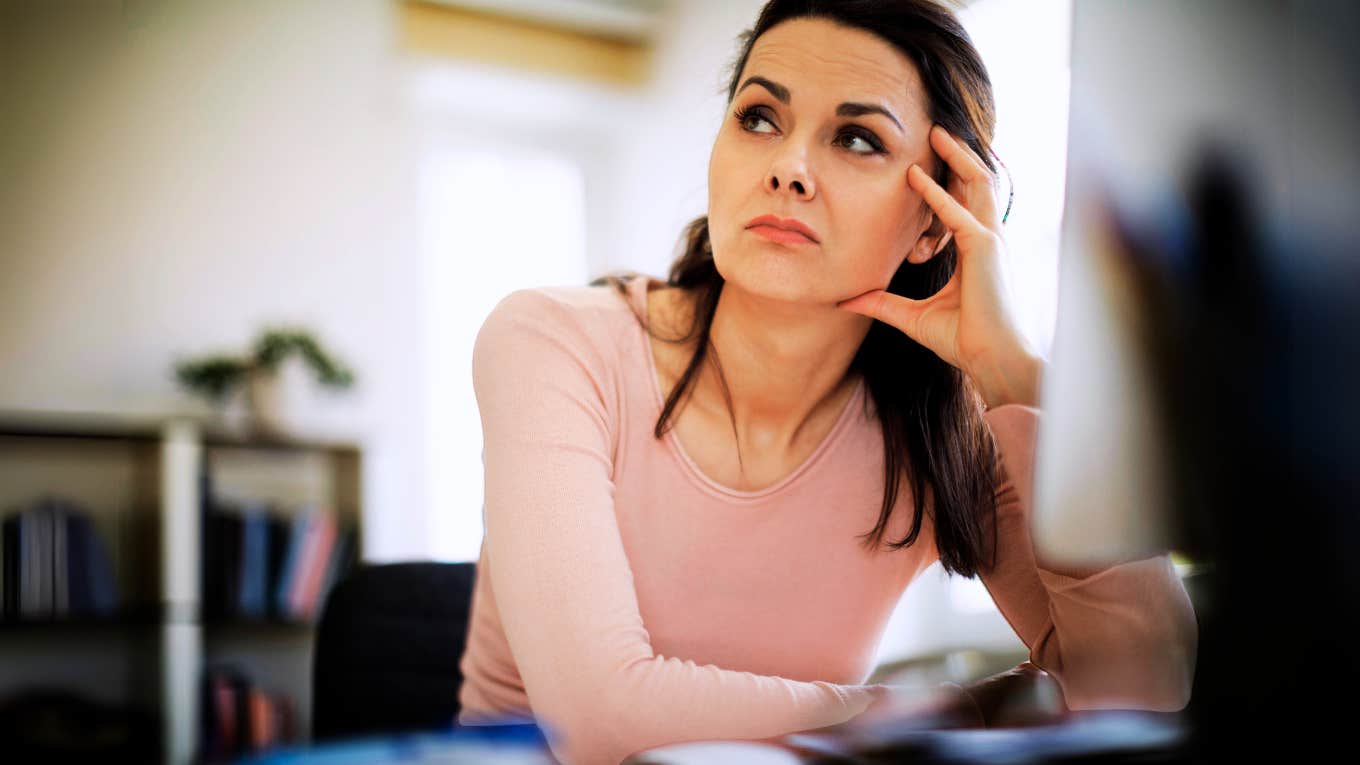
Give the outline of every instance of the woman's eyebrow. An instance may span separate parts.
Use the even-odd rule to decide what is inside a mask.
[[[785,87],[758,75],[754,75],[747,78],[735,93],[739,93],[751,84],[758,84],[765,88],[778,100],[786,105],[790,104],[790,91]]]
[[[886,109],[880,106],[872,104],[845,102],[838,106],[836,112],[838,116],[854,117],[869,114],[880,114],[886,117],[894,123],[900,132],[906,133],[899,120]]]
[[[901,123],[890,111],[880,105],[852,102],[843,102],[836,109],[836,115],[849,117],[862,116],[868,114],[879,114],[885,116],[895,124],[900,132],[906,133]],[[777,100],[786,105],[790,103],[791,95],[788,88],[759,75],[754,75],[747,78],[737,90],[738,94],[748,86],[754,84],[760,85],[769,91]]]

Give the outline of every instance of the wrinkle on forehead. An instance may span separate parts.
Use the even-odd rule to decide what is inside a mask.
[[[806,93],[812,83],[831,92],[834,101],[883,101],[906,123],[926,118],[924,89],[914,63],[889,43],[865,30],[841,26],[826,19],[793,19],[776,25],[757,39],[746,62],[739,85],[752,74],[760,74],[789,88],[792,106],[798,104],[800,92]]]

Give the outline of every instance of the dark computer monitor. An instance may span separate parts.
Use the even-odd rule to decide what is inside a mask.
[[[1036,480],[1035,541],[1052,558],[1122,560],[1177,549],[1210,572],[1195,602],[1201,639],[1191,705],[1196,751],[1206,763],[1227,756],[1300,754],[1332,746],[1351,720],[1360,655],[1353,640],[1360,595],[1360,436],[1360,360],[1354,335],[1360,324],[1360,98],[1360,3],[1237,0],[1079,0],[1074,6],[1069,157],[1056,334],[1045,388]]]

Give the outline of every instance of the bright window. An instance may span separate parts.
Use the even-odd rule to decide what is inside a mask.
[[[487,315],[505,294],[520,288],[562,284],[585,285],[587,275],[584,184],[581,167],[572,158],[539,148],[478,142],[474,146],[451,140],[449,145],[427,151],[420,168],[421,245],[425,269],[424,294],[426,317],[427,400],[429,419],[426,427],[429,486],[428,551],[437,560],[477,560],[483,533],[483,494],[482,433],[471,378],[471,356],[476,335]]]

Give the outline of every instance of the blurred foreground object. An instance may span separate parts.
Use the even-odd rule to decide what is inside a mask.
[[[1117,2],[1090,0],[1076,5],[1073,30],[1070,148],[1057,333],[1046,387],[1036,477],[1035,544],[1046,558],[1077,563],[1117,562],[1177,550],[1207,572],[1196,604],[1202,632],[1189,716],[1197,761],[1214,762],[1242,755],[1299,757],[1332,749],[1350,706],[1325,701],[1360,678],[1360,656],[1348,645],[1360,596],[1360,572],[1347,560],[1359,542],[1360,360],[1354,335],[1360,323],[1360,215],[1360,155],[1357,151],[1360,9],[1350,2]]]
[[[1187,730],[1177,714],[1135,710],[1086,710],[1073,713],[1060,723],[1014,727],[976,728],[886,727],[872,734],[866,732],[852,739],[826,737],[815,733],[788,736],[788,742],[800,756],[799,762],[821,765],[868,763],[931,763],[1013,765],[1021,763],[1183,763]]]

